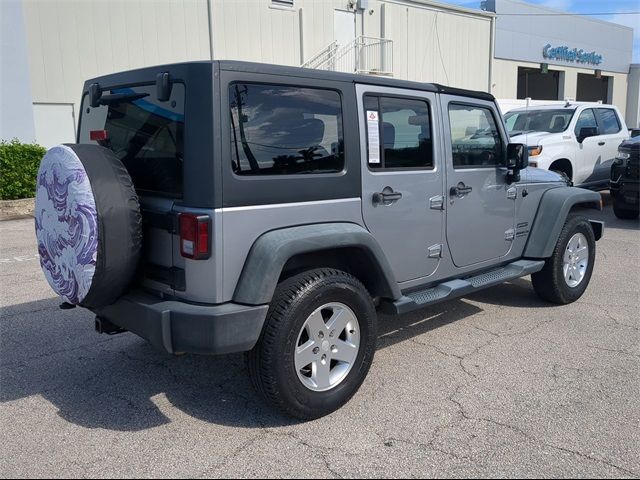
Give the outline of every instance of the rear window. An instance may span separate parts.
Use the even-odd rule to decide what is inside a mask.
[[[88,95],[84,96],[82,105],[79,134],[79,143],[89,143],[100,144],[112,150],[123,163],[129,172],[136,188],[139,192],[181,198],[183,191],[184,122],[185,86],[181,83],[173,83],[170,100],[163,102],[157,101],[156,85],[117,88],[102,92],[101,106],[91,108]],[[98,132],[106,129],[106,140],[91,141],[91,132]]]
[[[433,144],[431,134],[431,124],[429,106],[426,101],[408,98],[390,97],[367,95],[364,99],[365,113],[369,119],[371,114],[378,114],[378,134],[382,139],[380,143],[382,154],[375,152],[371,155],[371,145],[368,143],[369,153],[369,168],[398,169],[402,168],[423,169],[433,168]]]
[[[332,173],[341,172],[344,168],[344,147],[341,98],[338,91],[279,85],[253,84],[232,84],[229,88],[229,101],[231,128],[232,169],[236,175],[278,175]]]
[[[615,134],[621,131],[621,126],[615,110],[609,109],[599,108],[598,111],[600,118],[600,122],[601,126],[600,130],[600,134]]]

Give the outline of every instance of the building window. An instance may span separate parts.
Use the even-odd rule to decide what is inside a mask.
[[[520,67],[518,68],[517,91],[517,98],[522,99],[529,98],[541,100],[559,100],[559,87],[561,75],[559,71],[553,71],[549,70],[548,73],[542,73],[541,69]]]
[[[604,103],[610,103],[610,80],[612,83],[612,78],[607,76],[603,76],[599,78],[592,74],[588,74],[578,73],[577,88],[576,100],[594,102],[601,101]]]
[[[344,171],[344,146],[341,97],[337,91],[279,85],[253,84],[232,84],[229,88],[232,163],[234,173],[238,175],[275,175],[333,173]]]

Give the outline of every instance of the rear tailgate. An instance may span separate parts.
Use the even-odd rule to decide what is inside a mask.
[[[143,263],[140,269],[140,284],[146,288],[173,296],[189,298],[187,291],[187,262],[191,262],[180,255],[178,231],[178,212],[188,210],[190,206],[214,210],[215,206],[213,164],[213,150],[212,65],[209,61],[152,68],[101,77],[87,82],[83,97],[77,143],[98,143],[112,150],[120,158],[130,174],[140,199],[143,223]],[[215,287],[194,301],[215,302]],[[164,90],[155,81],[166,77],[170,79],[170,91]],[[216,275],[212,268],[211,279],[199,278],[214,287]],[[99,92],[92,100],[90,91]]]

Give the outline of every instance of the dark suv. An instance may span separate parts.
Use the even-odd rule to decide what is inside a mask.
[[[613,207],[615,215],[619,218],[624,219],[637,219],[639,215],[639,192],[640,136],[637,136],[625,141],[619,146],[618,153],[611,169],[610,192],[613,199]]]

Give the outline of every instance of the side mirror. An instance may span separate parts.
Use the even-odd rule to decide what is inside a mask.
[[[597,127],[582,127],[579,132],[578,136],[577,137],[577,142],[582,143],[586,138],[598,135],[598,131]]]
[[[517,143],[510,143],[507,147],[507,159],[506,166],[508,170],[507,177],[508,183],[518,182],[520,179],[520,171],[528,167],[528,149],[526,145]]]
[[[507,149],[507,169],[517,171],[527,168],[528,164],[528,149],[526,145],[517,143],[509,143]]]

